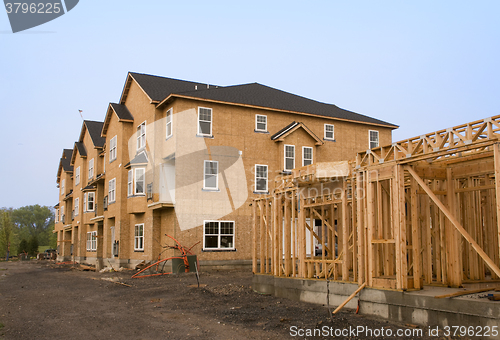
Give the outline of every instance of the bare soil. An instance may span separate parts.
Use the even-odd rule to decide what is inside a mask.
[[[252,273],[245,271],[226,271],[200,272],[200,289],[194,273],[188,273],[136,279],[130,278],[135,271],[104,273],[76,270],[70,265],[58,265],[52,261],[32,261],[0,262],[0,339],[219,339],[272,339],[305,338],[291,335],[291,327],[295,326],[299,329],[343,329],[351,327],[364,326],[373,329],[392,329],[395,333],[398,328],[410,328],[405,326],[355,314],[352,310],[344,309],[331,319],[326,306],[307,304],[257,293],[251,288]],[[349,336],[342,339],[369,338],[362,336]],[[307,338],[333,338],[329,336],[308,336]],[[431,339],[427,336],[406,338]],[[113,280],[130,286],[121,285],[107,280]]]

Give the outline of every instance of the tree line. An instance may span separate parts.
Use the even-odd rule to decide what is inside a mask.
[[[37,254],[39,246],[47,246],[55,249],[57,245],[57,239],[56,234],[53,234],[54,226],[54,212],[53,208],[47,206],[31,205],[15,209],[11,208],[0,208],[0,258],[6,257],[8,251],[10,256],[14,256],[24,252],[33,256]]]

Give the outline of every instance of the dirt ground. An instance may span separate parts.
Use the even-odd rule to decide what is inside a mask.
[[[0,339],[189,339],[248,339],[333,338],[335,329],[346,329],[364,326],[372,329],[397,330],[406,326],[357,315],[351,310],[344,309],[331,320],[326,306],[307,304],[260,294],[253,291],[251,287],[252,273],[245,271],[216,271],[199,273],[202,287],[198,288],[196,276],[192,273],[135,279],[130,278],[135,271],[100,273],[72,269],[70,265],[58,265],[54,262],[33,260],[20,262],[0,262]],[[306,334],[307,329],[328,329],[328,335],[313,336],[301,336],[300,329]],[[336,338],[351,339],[370,338],[363,335],[354,336]],[[404,339],[431,339],[431,337],[410,337]],[[105,280],[114,280],[131,286],[126,286]],[[376,339],[396,338],[380,336]]]

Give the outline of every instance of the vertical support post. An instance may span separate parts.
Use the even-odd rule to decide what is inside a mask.
[[[254,199],[252,206],[252,273],[257,273],[257,224],[256,220],[257,208],[257,203]],[[263,243],[259,246],[263,247]],[[262,267],[263,263],[261,263]]]
[[[277,192],[274,196],[273,209],[273,228],[272,233],[273,237],[272,242],[272,272],[274,276],[278,276],[278,245],[279,241],[277,235],[278,237],[278,230],[279,226],[278,219],[278,211],[280,204],[280,200],[278,199],[279,195]]]
[[[265,272],[267,273],[271,273],[272,271],[271,267],[270,262],[271,255],[269,249],[271,245],[272,248],[272,238],[270,237],[273,226],[272,212],[271,208],[272,200],[273,199],[269,198],[265,200],[265,206],[267,226],[266,225],[265,233],[264,238],[265,236]]]
[[[349,235],[349,227],[347,197],[347,178],[343,178],[342,203],[342,234],[343,234],[342,238],[343,244],[342,248],[344,253],[343,255],[342,270],[342,281],[349,281],[349,271],[348,266],[349,262],[348,259],[349,251],[348,247]],[[331,249],[334,254],[335,251],[334,244],[331,242]]]
[[[291,212],[291,225],[292,231],[291,229],[292,234],[291,237],[292,245],[291,243],[292,259],[292,276],[295,277],[296,275],[296,266],[297,248],[296,244],[297,240],[296,227],[297,229],[296,218],[296,202],[297,198],[296,191],[296,190],[292,191],[291,205],[292,203]]]
[[[259,209],[258,210],[260,213],[259,223],[260,235],[260,273],[265,273],[266,262],[267,260],[265,256],[265,236],[266,238],[264,219],[264,213],[263,204],[262,200],[260,200],[255,202],[257,207],[257,203],[259,205]]]
[[[500,256],[500,144],[496,143],[493,146],[494,153],[495,185],[496,200],[495,213],[497,222],[497,226],[498,250],[499,258]],[[498,262],[495,264],[500,265]]]
[[[357,232],[358,224],[356,220],[357,216],[357,207],[356,190],[355,181],[354,177],[351,177],[351,215],[352,225],[351,229],[352,235],[352,261],[353,281],[356,282],[358,277],[358,268],[357,249],[358,239]]]
[[[460,287],[462,283],[462,269],[460,263],[461,252],[459,248],[460,247],[460,243],[458,239],[458,234],[449,219],[446,219],[445,223],[446,231],[446,235],[448,262],[448,285],[452,287]],[[447,201],[448,209],[452,214],[456,215],[455,202],[455,193],[454,182],[452,176],[452,170],[448,166],[447,171]]]
[[[364,243],[364,232],[363,213],[364,197],[365,193],[363,189],[363,179],[362,174],[359,170],[356,174],[356,188],[357,218],[358,249],[357,253],[358,259],[358,276],[357,278],[359,286],[365,282],[365,266]]]
[[[290,200],[285,192],[284,215],[284,236],[283,234],[285,244],[284,248],[285,274],[286,277],[290,276],[291,270],[291,219],[290,208],[291,204]]]
[[[299,237],[298,242],[299,240],[299,277],[304,278],[306,277],[306,262],[305,264],[306,256],[306,247],[305,214],[305,210],[304,206],[305,202],[300,196],[300,190],[297,195],[299,204],[298,209],[298,218],[299,226],[298,224]]]
[[[412,235],[412,240],[413,262],[413,280],[414,288],[419,289],[421,288],[420,280],[421,276],[421,263],[420,248],[421,250],[420,241],[420,233],[418,220],[417,193],[417,185],[415,179],[411,177],[410,196],[411,221]]]
[[[372,242],[373,238],[375,218],[375,200],[374,189],[375,183],[371,182],[371,179],[369,175],[366,181],[367,187],[367,265],[368,273],[367,280],[368,286],[373,286],[373,280],[375,267],[375,263],[376,257],[373,251],[374,246]]]

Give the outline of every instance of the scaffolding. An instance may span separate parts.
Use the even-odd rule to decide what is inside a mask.
[[[497,217],[500,206],[500,177],[500,116],[495,116],[358,153],[354,160],[346,162],[319,163],[296,169],[289,175],[276,179],[273,193],[253,200],[253,273],[277,276],[352,282],[372,288],[405,290],[420,289],[425,285],[439,285],[459,287],[468,282],[498,281],[500,277],[500,222]]]

